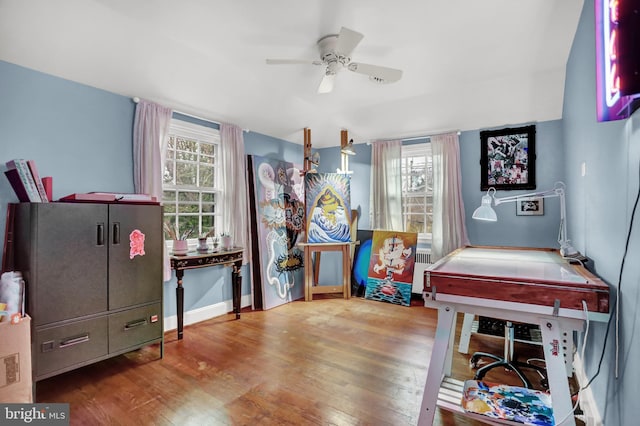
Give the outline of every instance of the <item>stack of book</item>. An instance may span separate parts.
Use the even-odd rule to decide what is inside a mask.
[[[15,159],[10,161],[6,162],[7,170],[4,172],[15,192],[20,202],[50,202],[50,196],[45,188],[45,185],[50,186],[51,182],[49,178],[40,179],[34,160]]]

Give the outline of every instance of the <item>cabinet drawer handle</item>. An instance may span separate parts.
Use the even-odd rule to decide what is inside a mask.
[[[147,322],[146,318],[142,318],[144,319],[141,319],[133,321],[130,322],[125,325],[124,330],[127,331],[147,324]]]
[[[116,245],[120,243],[120,224],[117,222],[113,224],[113,244]]]
[[[104,223],[98,223],[97,226],[97,245],[99,246],[103,246],[104,244]]]
[[[89,334],[85,334],[85,335],[80,336],[67,339],[68,340],[61,341],[59,348],[64,348],[76,345],[82,343],[90,341]]]

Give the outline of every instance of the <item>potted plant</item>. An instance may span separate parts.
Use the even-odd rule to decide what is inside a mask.
[[[220,236],[221,242],[221,246],[223,250],[227,250],[233,247],[233,243],[231,235],[227,232],[223,232]]]
[[[215,235],[215,228],[212,228],[209,232],[205,233],[201,233],[199,238],[198,239],[198,244],[197,251],[200,252],[206,252],[208,251],[208,247],[207,240],[208,238]]]
[[[194,229],[190,229],[181,233],[179,233],[178,229],[167,222],[164,222],[164,230],[169,237],[173,240],[173,255],[183,255],[187,254],[188,250],[188,244],[187,239],[192,233]]]

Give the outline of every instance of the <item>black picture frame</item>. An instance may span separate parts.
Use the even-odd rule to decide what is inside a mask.
[[[480,132],[481,146],[481,190],[485,191],[492,187],[498,190],[529,190],[536,189],[535,172],[535,125],[513,128],[507,128]]]

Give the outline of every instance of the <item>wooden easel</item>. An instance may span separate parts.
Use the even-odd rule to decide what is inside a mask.
[[[304,128],[304,160],[303,169],[304,173],[308,172],[312,169],[313,165],[311,158],[312,153],[311,152],[311,130],[308,128]]]

